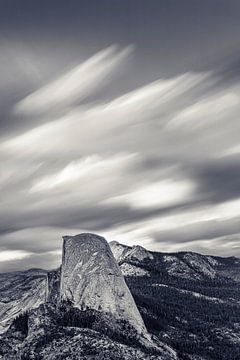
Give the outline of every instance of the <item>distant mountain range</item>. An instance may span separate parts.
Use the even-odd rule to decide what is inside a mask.
[[[38,269],[0,274],[0,359],[44,359],[48,360],[65,359],[124,359],[201,360],[240,360],[240,258],[207,256],[191,252],[166,253],[149,251],[140,246],[129,247],[114,241],[108,245],[104,238],[93,234],[82,234],[74,237],[64,237],[62,265],[60,269],[49,271]]]

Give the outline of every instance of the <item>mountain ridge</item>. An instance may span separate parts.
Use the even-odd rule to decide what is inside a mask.
[[[240,259],[236,257],[222,257],[182,251],[169,253],[150,251],[140,246],[125,246],[113,240],[109,245],[129,288],[147,329],[161,351],[161,355],[135,354],[134,347],[140,349],[141,344],[136,345],[127,344],[122,353],[128,359],[142,358],[161,359],[200,360],[238,360],[240,356]],[[97,310],[88,310],[84,312],[72,311],[67,303],[60,312],[66,313],[64,320],[57,315],[59,311],[55,306],[58,301],[58,294],[60,290],[61,273],[59,268],[54,270],[29,269],[25,271],[0,274],[0,322],[4,324],[2,339],[10,333],[6,329],[10,326],[11,337],[16,336],[11,327],[11,321],[25,311],[30,313],[34,323],[46,313],[52,314],[49,318],[47,326],[39,327],[37,332],[42,339],[41,331],[46,327],[52,330],[47,335],[51,337],[57,332],[62,340],[55,349],[60,355],[60,349],[64,349],[64,331],[69,334],[69,320],[66,321],[66,315],[76,326],[76,319],[89,325],[89,319],[95,319],[89,330],[76,327],[71,341],[69,337],[69,344],[76,346],[75,336],[80,337],[83,348],[96,336],[90,331],[96,331],[101,333],[107,347],[112,345],[114,354],[119,350],[118,344],[120,340],[111,345],[106,335],[112,334],[112,330],[107,330],[108,324],[115,322]],[[52,352],[55,345],[51,343],[45,347],[44,359],[54,359]],[[36,295],[38,286],[40,286],[43,305],[33,301],[32,294]],[[25,347],[22,351],[29,351],[31,347],[28,336],[24,341]],[[8,338],[2,342],[5,347],[11,343]],[[57,325],[51,328],[50,324],[59,323],[66,327]],[[25,307],[20,307],[22,299],[25,299]],[[32,337],[34,344],[41,340]],[[78,360],[77,349],[73,358]],[[103,353],[107,354],[106,349],[102,349]],[[106,330],[105,336],[103,330],[106,325]],[[91,267],[86,271],[92,271]]]

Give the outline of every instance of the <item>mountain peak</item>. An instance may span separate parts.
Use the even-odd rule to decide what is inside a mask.
[[[64,236],[60,292],[60,296],[62,300],[70,301],[76,307],[82,310],[88,308],[101,311],[110,314],[119,319],[128,321],[135,329],[138,333],[148,337],[146,328],[132,296],[126,284],[120,269],[105,238],[98,235],[88,233],[84,233],[74,236]]]
[[[114,256],[118,262],[122,262],[126,260],[127,259],[134,258],[139,260],[143,260],[147,258],[149,259],[153,259],[153,256],[151,252],[147,250],[143,247],[139,245],[133,245],[132,247],[121,244],[116,241],[111,241],[109,244],[110,246]]]
[[[92,233],[82,233],[72,236],[67,235],[63,236],[63,240],[64,242],[70,240],[68,241],[72,241],[85,242],[92,241],[96,244],[97,243],[102,243],[106,244],[107,242],[105,238],[99,235]]]

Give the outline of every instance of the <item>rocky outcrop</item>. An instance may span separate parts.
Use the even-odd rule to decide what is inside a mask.
[[[75,306],[83,310],[87,308],[98,310],[110,314],[119,319],[128,321],[137,332],[145,337],[148,337],[147,331],[133,298],[128,288],[118,265],[107,242],[104,238],[97,235],[87,233],[74,236],[64,236],[60,294],[62,300],[69,301]]]
[[[135,245],[132,247],[124,245],[121,244],[116,241],[113,241],[109,243],[109,244],[114,256],[116,259],[118,263],[120,263],[126,260],[137,259],[138,261],[142,261],[146,259],[148,259],[152,260],[153,256],[151,252],[147,250],[143,247],[138,245]]]
[[[124,260],[127,255],[132,248],[129,246],[124,245],[116,241],[111,241],[109,244],[109,245],[114,256],[118,263],[119,263]]]
[[[61,269],[62,268],[59,268],[54,270],[48,271],[47,276],[46,296],[46,302],[52,303],[56,305],[59,301],[60,289]]]
[[[25,312],[31,309],[36,308],[42,303],[45,302],[46,296],[46,288],[47,278],[45,270],[35,269],[30,270],[1,274],[0,279],[0,333],[5,331],[9,326],[14,318],[15,318],[20,314]]]

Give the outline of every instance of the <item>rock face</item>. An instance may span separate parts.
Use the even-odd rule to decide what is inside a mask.
[[[145,326],[131,294],[127,286],[117,263],[106,240],[102,237],[92,234],[86,233],[74,236],[64,236],[61,278],[60,293],[61,300],[66,300],[71,301],[73,305],[81,309],[90,308],[111,314],[116,318],[123,320],[127,320],[137,331],[145,337],[148,337]]]
[[[123,275],[128,277],[131,276],[150,276],[149,271],[142,267],[143,262],[148,260],[152,261],[154,257],[152,253],[141,246],[137,245],[132,247],[120,244],[116,241],[111,241],[109,244],[113,254],[119,265]],[[141,265],[140,267],[137,265]]]
[[[56,304],[59,302],[60,286],[61,268],[57,268],[59,269],[52,270],[47,272],[47,277],[46,296],[46,302],[50,302],[51,303]]]
[[[8,273],[1,274],[0,279],[0,333],[5,331],[9,326],[14,318],[20,314],[34,308],[37,308],[41,303],[45,302],[46,294],[46,286],[47,278],[45,270],[35,269],[30,270]]]
[[[125,259],[125,258],[132,249],[130,246],[123,245],[116,241],[111,241],[109,244],[109,245],[114,256],[118,263],[119,263]]]
[[[126,260],[136,259],[139,261],[141,261],[147,259],[153,260],[153,256],[151,252],[147,250],[143,247],[138,245],[135,245],[132,247],[124,245],[121,244],[116,241],[111,241],[109,244],[113,254],[116,259],[118,263],[120,263]]]

